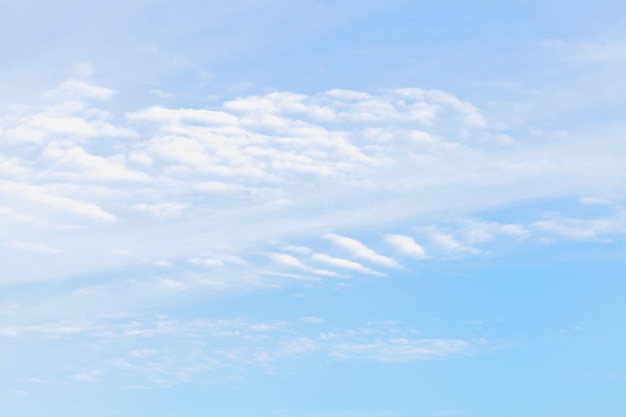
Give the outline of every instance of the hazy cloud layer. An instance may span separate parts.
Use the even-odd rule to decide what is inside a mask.
[[[55,355],[55,365],[43,364],[37,374],[22,377],[39,381],[69,383],[96,383],[114,379],[120,386],[138,384],[147,387],[169,386],[177,384],[243,376],[250,370],[259,368],[269,370],[285,362],[305,359],[323,363],[333,359],[342,361],[353,360],[385,362],[408,362],[451,358],[482,353],[497,346],[480,339],[467,340],[454,338],[422,338],[417,330],[396,322],[372,322],[356,328],[344,329],[332,328],[321,319],[306,317],[296,321],[259,322],[242,319],[217,320],[195,319],[180,320],[162,315],[152,316],[121,315],[88,320],[76,320],[25,325],[0,325],[0,340],[5,344],[17,344],[44,343],[51,347],[50,355]],[[90,351],[80,353],[83,359],[78,365],[70,355],[66,356],[61,352],[76,352],[85,341],[89,343]],[[53,353],[59,343],[65,348],[60,352]]]
[[[538,233],[577,239],[623,234],[623,216],[619,203],[624,182],[622,143],[609,135],[593,143],[576,137],[545,136],[544,142],[525,144],[524,138],[501,140],[507,129],[500,124],[487,120],[477,107],[446,92],[407,88],[370,93],[335,89],[314,95],[279,92],[227,100],[209,109],[154,106],[116,115],[103,105],[114,100],[117,92],[82,80],[69,80],[46,92],[37,105],[11,105],[0,121],[2,144],[0,148],[0,222],[4,224],[3,249],[9,254],[4,284],[75,275],[140,264],[166,266],[203,258],[195,263],[223,268],[233,264],[212,255],[245,258],[247,249],[253,246],[276,252],[270,258],[286,272],[332,277],[350,272],[377,275],[385,273],[374,268],[399,268],[403,258],[428,258],[433,250],[457,255],[482,253],[481,246],[496,238],[521,239]],[[547,196],[616,202],[603,205],[608,213],[596,220],[558,213],[525,220],[527,224],[468,221],[447,230],[429,220],[441,213],[464,219],[482,211]],[[305,241],[325,236],[327,244],[322,253],[301,257],[277,252],[273,242]],[[350,235],[363,228],[384,233],[387,244],[374,248]],[[411,223],[412,231],[393,232],[397,224]]]

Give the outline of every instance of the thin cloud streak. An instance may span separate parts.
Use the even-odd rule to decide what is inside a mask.
[[[336,267],[351,270],[362,273],[367,274],[373,275],[384,276],[385,274],[371,269],[364,266],[357,262],[351,261],[346,259],[334,257],[325,254],[317,253],[312,255],[311,259]]]
[[[370,262],[391,268],[397,268],[401,266],[393,259],[383,255],[380,255],[357,240],[334,234],[329,234],[325,236],[335,244],[348,252],[353,256],[357,258],[364,259]]]
[[[401,235],[391,234],[393,235],[386,235],[385,240],[391,245],[399,252],[403,254],[419,258],[425,257],[425,252],[424,248],[415,242],[412,238],[407,236]]]

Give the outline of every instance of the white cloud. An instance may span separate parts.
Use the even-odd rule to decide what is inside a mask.
[[[201,191],[220,193],[228,193],[246,191],[254,191],[249,188],[235,183],[231,183],[220,181],[204,181],[193,184],[193,186],[196,190]]]
[[[81,98],[103,100],[109,100],[113,98],[115,91],[111,89],[91,84],[77,80],[71,79],[61,83],[56,89],[45,92],[44,96],[48,98],[57,99],[70,99]]]
[[[485,118],[473,104],[463,101],[448,93],[436,90],[432,90],[427,93],[427,97],[432,98],[436,103],[440,103],[451,107],[459,112],[463,115],[463,122],[466,126],[474,128],[485,128],[487,125]]]
[[[20,336],[20,333],[15,327],[11,326],[3,326],[1,327],[0,328],[0,336],[9,337],[16,337]]]
[[[230,255],[218,255],[218,258],[228,263],[240,265],[247,265],[248,263],[246,260],[238,256]]]
[[[394,260],[386,256],[377,253],[357,240],[334,234],[329,234],[325,236],[335,244],[348,252],[353,256],[357,258],[364,259],[370,262],[378,264],[383,266],[395,268],[399,267],[399,264]]]
[[[82,382],[99,382],[102,380],[101,377],[102,371],[90,371],[92,372],[87,372],[77,373],[73,375],[72,374],[72,379]]]
[[[580,198],[580,200],[579,200],[581,204],[592,205],[609,205],[613,204],[613,200],[606,198],[602,198],[590,196],[585,196]]]
[[[22,325],[7,325],[0,327],[0,336],[6,337],[2,343],[44,343],[51,338],[62,340],[64,349],[69,355],[53,362],[51,368],[67,370],[69,379],[78,382],[101,382],[105,377],[118,380],[131,377],[135,383],[139,380],[142,385],[160,386],[198,380],[206,381],[207,376],[240,374],[246,370],[271,365],[276,368],[293,360],[368,360],[384,362],[405,362],[443,359],[463,355],[480,353],[488,343],[484,340],[466,340],[455,338],[415,338],[417,330],[394,322],[369,323],[365,327],[339,328],[333,323],[313,316],[287,321],[260,322],[241,319],[212,319],[192,318],[181,320],[161,315],[116,315],[85,320],[73,320]],[[76,363],[71,355],[79,352],[81,360]],[[89,339],[89,349],[84,349],[85,337]],[[167,337],[167,345],[163,344],[163,337]],[[46,363],[40,371],[46,372]]]
[[[473,253],[475,254],[480,253],[480,250],[473,247],[469,246],[463,244],[457,240],[451,235],[446,233],[442,233],[436,232],[431,237],[432,241],[438,246],[449,252],[464,253]]]
[[[362,343],[340,343],[335,346],[332,355],[341,358],[356,358],[371,359],[386,362],[402,362],[420,360],[429,360],[468,353],[472,345],[465,340],[451,339],[422,339],[415,340],[403,338],[390,339],[390,340]]]
[[[314,252],[311,248],[303,246],[289,245],[283,245],[281,248],[286,251],[301,255],[310,255],[314,253]]]
[[[152,165],[153,161],[153,160],[148,154],[141,152],[131,152],[128,156],[128,160],[133,163],[143,166],[148,166]]]
[[[213,255],[209,257],[196,258],[190,259],[190,263],[201,265],[211,268],[217,267],[221,267],[227,265],[248,265],[249,263],[244,259],[238,256],[230,255]]]
[[[357,262],[352,261],[345,259],[334,257],[325,254],[317,253],[311,256],[312,259],[338,268],[342,268],[366,274],[374,275],[383,276],[384,274],[366,267]]]
[[[5,207],[0,207],[0,215],[5,216],[13,221],[20,222],[29,223],[34,224],[45,225],[47,223],[38,218],[24,213],[18,212],[12,209]]]
[[[83,321],[68,321],[66,322],[38,324],[33,325],[11,326],[3,326],[0,330],[0,334],[1,334],[7,337],[16,337],[28,335],[33,335],[48,338],[62,338],[84,333],[91,330],[88,325],[90,323]]]
[[[486,222],[470,219],[461,222],[461,232],[466,242],[474,244],[473,243],[487,242],[499,236],[503,235],[520,239],[530,236],[530,231],[525,227],[519,224],[506,224],[495,222]]]
[[[114,181],[146,181],[151,178],[144,173],[130,170],[120,163],[97,155],[90,154],[80,147],[74,146],[65,148],[53,145],[48,147],[42,152],[43,157],[48,158],[52,160],[60,175],[65,177],[72,176],[78,179],[89,178]],[[64,172],[58,168],[65,168]]]
[[[35,243],[25,242],[16,240],[12,240],[4,243],[9,247],[22,250],[47,253],[54,254],[62,252],[60,249],[41,243]]]
[[[117,218],[113,215],[90,203],[48,193],[42,187],[28,184],[4,181],[0,181],[0,192],[8,193],[22,197],[35,203],[44,205],[52,208],[69,212],[96,220],[105,221],[115,221]]]
[[[273,253],[269,255],[273,261],[286,266],[292,267],[316,274],[320,275],[333,276],[337,276],[338,274],[331,271],[320,269],[313,268],[305,264],[298,259],[292,256],[287,254],[277,253]]]
[[[148,121],[166,124],[166,129],[171,129],[175,131],[180,131],[180,125],[186,122],[199,123],[216,126],[236,126],[238,123],[238,118],[226,112],[200,109],[170,109],[158,106],[153,107],[137,112],[129,113],[127,117],[131,120],[136,121]]]
[[[626,233],[626,219],[621,216],[610,216],[612,217],[588,219],[554,218],[555,219],[537,221],[533,225],[535,228],[568,238],[577,240],[598,239],[596,238]]]
[[[516,224],[503,224],[505,225],[501,225],[500,229],[501,233],[507,234],[511,236],[520,237],[525,237],[529,235],[530,233],[527,229],[520,225]]]
[[[0,214],[11,234],[26,242],[41,242],[39,227],[57,231],[72,229],[71,234],[54,233],[45,239],[48,246],[63,249],[64,265],[18,257],[11,259],[16,280],[67,276],[136,263],[153,266],[157,260],[176,266],[180,260],[199,259],[222,269],[246,267],[212,255],[224,252],[243,258],[251,246],[273,252],[270,242],[301,243],[331,231],[330,240],[356,259],[343,259],[323,247],[307,251],[283,248],[301,264],[276,263],[315,275],[302,260],[317,252],[324,253],[311,261],[323,262],[337,270],[370,271],[369,264],[399,268],[397,261],[345,236],[363,230],[397,229],[398,222],[413,222],[414,230],[424,229],[423,220],[442,211],[459,216],[530,199],[593,196],[604,198],[603,190],[615,190],[624,183],[619,140],[605,135],[592,148],[584,138],[561,141],[545,132],[541,144],[512,143],[506,147],[482,139],[504,134],[473,105],[446,92],[408,88],[371,92],[332,90],[308,95],[282,91],[256,96],[244,96],[206,108],[150,106],[118,114],[100,109],[103,100],[114,100],[115,92],[81,81],[67,81],[35,106],[9,106],[0,119],[4,146],[0,155],[0,171],[7,178],[0,183],[0,195],[7,197]],[[557,227],[544,222],[532,226],[468,220],[449,232],[435,225],[434,246],[455,253],[479,253],[474,246],[504,236],[522,238]],[[253,278],[268,285],[280,270],[276,266],[228,280],[204,277],[205,282],[223,287]],[[398,236],[385,240],[401,253],[424,257],[421,245]],[[94,260],[85,253],[86,242],[103,253]],[[112,253],[114,247],[124,247],[135,255],[123,258]],[[168,245],[153,243],[166,238]]]
[[[314,316],[310,316],[308,317],[302,317],[298,320],[308,323],[313,324],[318,324],[324,322],[324,319]]]
[[[151,89],[150,88],[149,93],[154,95],[158,97],[165,98],[169,98],[174,97],[174,94],[168,93],[163,91],[159,89]]]
[[[8,157],[0,153],[0,174],[13,177],[22,176],[28,173],[26,167],[22,166],[21,162],[18,158],[14,157]]]
[[[394,247],[397,251],[406,255],[422,258],[425,256],[425,252],[422,246],[418,244],[410,237],[402,235],[386,235],[385,240]]]
[[[172,279],[168,278],[163,278],[158,280],[155,286],[156,290],[160,290],[170,292],[177,292],[186,290],[189,288],[188,284],[179,280]]]
[[[53,103],[45,108],[20,108],[0,118],[0,124],[5,126],[4,135],[8,142],[19,144],[23,142],[44,145],[52,141],[63,141],[82,142],[99,137],[107,137],[111,138],[120,137],[132,138],[137,135],[131,128],[114,126],[111,122],[112,114],[94,107],[80,100],[67,100]]]
[[[97,135],[97,131],[95,127],[87,121],[78,117],[59,117],[42,116],[34,118],[31,122],[31,126],[38,130],[55,135],[72,135],[86,137],[92,137]]]

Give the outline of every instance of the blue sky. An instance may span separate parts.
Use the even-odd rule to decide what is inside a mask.
[[[625,334],[626,135],[626,4],[615,1],[282,1],[67,1],[0,1],[0,407],[13,417],[108,416],[352,417],[623,416],[626,383]]]

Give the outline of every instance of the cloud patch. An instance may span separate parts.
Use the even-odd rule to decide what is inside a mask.
[[[306,94],[283,91],[225,99],[207,108],[148,106],[121,113],[110,112],[117,95],[113,90],[81,80],[67,80],[29,105],[10,105],[0,119],[3,144],[0,150],[0,196],[4,197],[1,214],[5,222],[19,212],[20,220],[10,224],[11,232],[25,242],[38,242],[42,227],[60,232],[47,236],[46,244],[52,248],[63,247],[64,263],[52,268],[45,258],[12,258],[15,280],[51,278],[45,271],[55,271],[55,276],[71,276],[119,267],[120,257],[111,249],[123,247],[138,255],[125,258],[148,266],[159,260],[174,265],[185,259],[211,259],[206,254],[226,252],[243,258],[248,247],[259,247],[270,253],[270,242],[312,241],[325,233],[332,246],[288,255],[272,262],[286,270],[265,272],[288,274],[290,268],[322,276],[303,260],[325,264],[334,275],[341,271],[377,275],[372,267],[399,268],[399,261],[348,236],[366,228],[374,233],[397,229],[398,223],[413,224],[413,230],[425,230],[425,219],[443,211],[462,216],[501,205],[558,196],[578,198],[625,183],[615,167],[624,165],[615,140],[602,136],[607,145],[569,138],[565,143],[545,136],[541,145],[509,142],[505,145],[486,139],[507,134],[499,124],[489,121],[477,106],[444,91],[404,88],[370,92],[339,89]],[[384,239],[396,254],[420,259],[439,250],[456,255],[481,253],[478,246],[502,237],[524,240],[537,232],[569,237],[581,236],[583,225],[543,218],[532,225],[467,222],[447,231],[435,224],[420,244],[407,235],[391,235]],[[86,242],[101,255],[87,262]],[[611,234],[600,222],[592,227],[597,235]],[[59,231],[72,230],[71,239]],[[155,236],[169,243],[157,245]],[[552,156],[561,155],[558,164]]]
[[[421,258],[425,257],[425,251],[423,247],[415,242],[414,238],[402,235],[393,234],[385,236],[385,241],[391,245],[399,252],[406,255]]]
[[[366,246],[358,240],[334,234],[327,234],[325,237],[336,245],[349,253],[356,258],[367,260],[369,262],[391,268],[397,268],[401,266],[396,261],[389,257],[379,254]]]
[[[247,370],[272,366],[272,370],[286,365],[291,367],[298,362],[338,360],[343,361],[409,362],[450,359],[455,357],[483,353],[490,345],[489,341],[453,338],[418,338],[416,329],[394,322],[368,323],[360,327],[342,328],[320,317],[305,317],[290,321],[261,322],[242,319],[211,319],[195,318],[183,320],[161,315],[153,316],[130,315],[117,317],[105,317],[89,320],[73,320],[23,325],[0,325],[0,338],[5,343],[62,343],[64,352],[81,352],[81,363],[65,363],[72,359],[64,358],[49,367],[57,371],[59,367],[65,371],[55,377],[70,383],[97,383],[109,380],[126,381],[154,387],[175,385],[192,381],[205,381],[207,377],[240,375]],[[85,337],[92,349],[84,350]],[[39,372],[51,371],[45,365]]]
[[[313,255],[310,258],[316,261],[324,263],[337,268],[347,269],[350,270],[366,274],[384,276],[384,274],[366,267],[361,264],[360,263],[341,258],[333,257],[325,254],[317,253]]]

